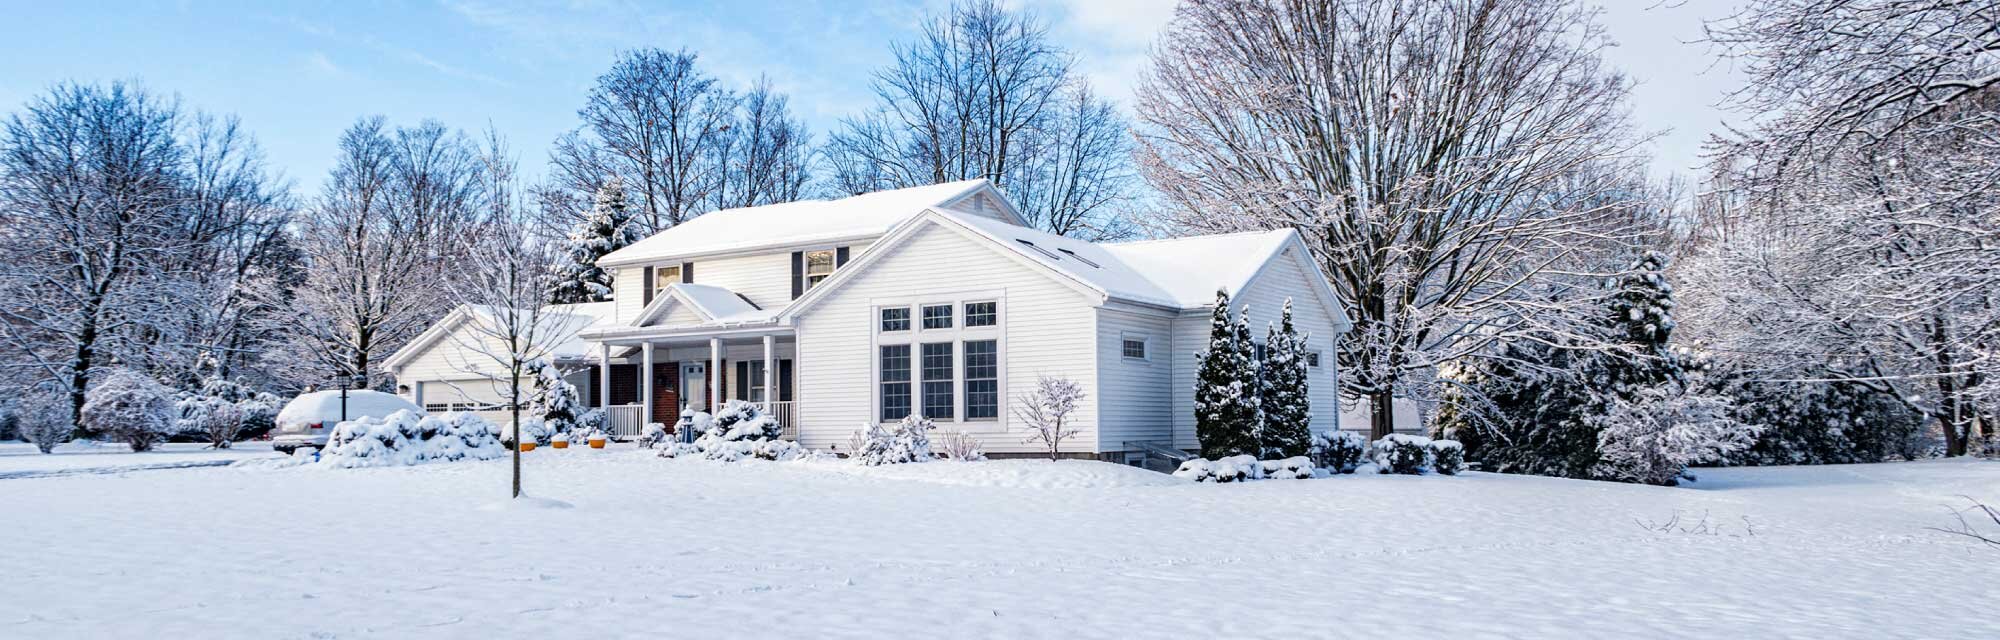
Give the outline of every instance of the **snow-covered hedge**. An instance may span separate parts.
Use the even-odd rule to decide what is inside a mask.
[[[385,417],[367,417],[337,424],[329,438],[328,446],[320,453],[319,464],[342,468],[402,466],[441,461],[500,458],[508,453],[501,443],[498,429],[490,422],[473,413],[450,413],[428,416],[404,410]]]
[[[237,404],[220,397],[201,395],[191,395],[181,399],[177,404],[178,417],[175,424],[177,431],[183,434],[199,437],[209,442],[214,448],[228,448],[241,433],[244,422],[244,412]]]
[[[1374,442],[1371,449],[1371,454],[1379,472],[1386,474],[1391,473],[1413,475],[1421,474],[1430,467],[1431,458],[1430,439],[1426,437],[1406,434],[1391,434]]]
[[[1245,454],[1226,457],[1215,460],[1195,459],[1184,462],[1172,475],[1200,482],[1227,483],[1261,479],[1262,465],[1254,456]]]
[[[877,424],[864,424],[852,440],[855,448],[854,459],[861,464],[871,466],[929,461],[933,459],[929,441],[929,431],[935,428],[931,420],[915,415],[911,415],[892,427],[886,429]]]
[[[1295,456],[1278,460],[1266,460],[1259,463],[1262,477],[1266,479],[1311,479],[1315,477],[1314,464],[1308,456]]]
[[[89,390],[82,408],[81,426],[87,431],[129,444],[135,452],[147,451],[170,435],[173,429],[174,413],[172,394],[167,388],[142,373],[128,369],[115,369]]]
[[[1337,474],[1352,474],[1366,457],[1369,449],[1367,440],[1359,434],[1340,430],[1334,430],[1313,436],[1310,456],[1316,466]]]
[[[1458,441],[1450,440],[1432,440],[1429,444],[1429,448],[1432,458],[1432,469],[1438,473],[1446,475],[1457,475],[1464,467],[1464,459],[1463,446]]]
[[[538,446],[546,446],[552,444],[554,436],[556,432],[539,418],[523,412],[521,430],[525,434],[528,440],[533,442]],[[512,447],[518,442],[516,432],[515,425],[510,424],[499,429],[499,438],[504,447]]]

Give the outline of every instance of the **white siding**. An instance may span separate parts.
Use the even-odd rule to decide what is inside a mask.
[[[990,190],[982,190],[963,199],[946,204],[944,208],[965,213],[986,217],[1005,222],[1012,222],[1004,215],[1004,206],[992,194]]]
[[[649,324],[663,326],[674,326],[700,324],[705,321],[692,307],[682,303],[677,298],[671,305],[664,317],[657,321]]]
[[[643,280],[644,266],[627,266],[615,268],[613,285],[614,313],[614,320],[622,324],[631,324],[640,314],[646,304]]]
[[[763,309],[778,309],[791,301],[791,278],[790,251],[734,257],[694,260],[693,282],[727,288],[747,298],[754,304]]]
[[[1103,307],[1097,314],[1099,383],[1093,399],[1100,409],[1099,451],[1127,451],[1126,442],[1152,441],[1167,445],[1172,439],[1173,373],[1171,318],[1166,312],[1143,313]],[[1122,354],[1123,341],[1127,336],[1146,340],[1146,359],[1128,359]]]
[[[1308,334],[1307,350],[1320,352],[1321,367],[1309,370],[1308,393],[1313,415],[1311,429],[1316,432],[1339,428],[1338,377],[1333,342],[1340,337],[1335,331],[1335,320],[1319,302],[1319,291],[1308,278],[1313,277],[1294,253],[1296,248],[1289,248],[1232,299],[1232,318],[1247,304],[1250,310],[1252,336],[1261,341],[1269,328],[1279,320],[1285,299],[1293,299],[1294,323],[1298,331]],[[1175,447],[1192,450],[1198,448],[1193,419],[1193,389],[1196,371],[1194,354],[1206,348],[1209,318],[1207,309],[1198,314],[1191,313],[1176,320],[1174,328],[1177,364],[1174,374],[1173,389]]]
[[[800,404],[802,445],[824,449],[838,444],[844,450],[849,435],[861,424],[875,421],[875,304],[995,298],[1000,302],[1001,411],[997,422],[944,422],[938,427],[972,432],[990,452],[1036,452],[1006,408],[1017,397],[1032,390],[1038,374],[1067,376],[1082,384],[1088,393],[1096,394],[1094,311],[1090,298],[1009,257],[1000,250],[941,227],[928,226],[822,300],[798,319],[797,399]],[[1097,408],[1088,402],[1075,416],[1083,431],[1065,443],[1065,450],[1091,451],[1097,441]],[[956,380],[963,385],[963,357]]]

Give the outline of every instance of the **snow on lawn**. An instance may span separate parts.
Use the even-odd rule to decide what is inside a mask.
[[[32,444],[17,442],[0,442],[0,479],[57,474],[92,473],[114,473],[128,471],[228,464],[240,460],[255,458],[283,457],[272,450],[268,442],[243,442],[234,444],[230,449],[210,449],[207,443],[162,443],[150,452],[134,453],[127,444],[119,443],[77,441],[59,445],[52,454],[42,454]]]
[[[894,469],[657,459],[636,450],[570,450],[527,454],[527,490],[551,503],[494,510],[506,487],[506,461],[352,470],[251,466],[0,480],[0,502],[15,549],[0,558],[0,637],[1069,637],[1636,636],[1997,637],[2000,620],[1966,610],[1965,597],[1985,591],[2000,551],[1937,532],[1964,494],[2000,500],[2000,464],[1970,461],[1800,468],[1705,470],[1695,488],[1666,488],[1476,474],[1454,477],[1352,476],[1331,479],[1199,485],[1094,462],[935,463]]]

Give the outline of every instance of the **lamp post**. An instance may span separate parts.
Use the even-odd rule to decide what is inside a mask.
[[[347,403],[348,405],[348,390],[353,386],[356,376],[348,375],[339,375],[335,377],[335,383],[339,386],[341,393],[341,413],[340,418],[341,422],[346,422],[348,418]]]

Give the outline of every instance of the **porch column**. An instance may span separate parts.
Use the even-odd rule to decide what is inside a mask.
[[[654,392],[654,345],[650,342],[644,342],[642,346],[641,392],[639,401],[641,406],[641,425],[648,424],[655,422],[652,411]]]
[[[764,409],[769,412],[775,407],[774,403],[778,401],[777,389],[774,383],[775,378],[774,347],[775,335],[765,335],[762,342],[763,346],[763,385],[766,391]]]
[[[725,401],[726,397],[723,386],[722,356],[721,352],[722,342],[718,337],[710,337],[711,363],[709,370],[711,380],[710,391],[714,400],[710,408],[711,412],[718,411]]]
[[[599,407],[609,408],[610,404],[609,399],[610,384],[611,348],[610,344],[600,344],[600,354],[598,394]]]

